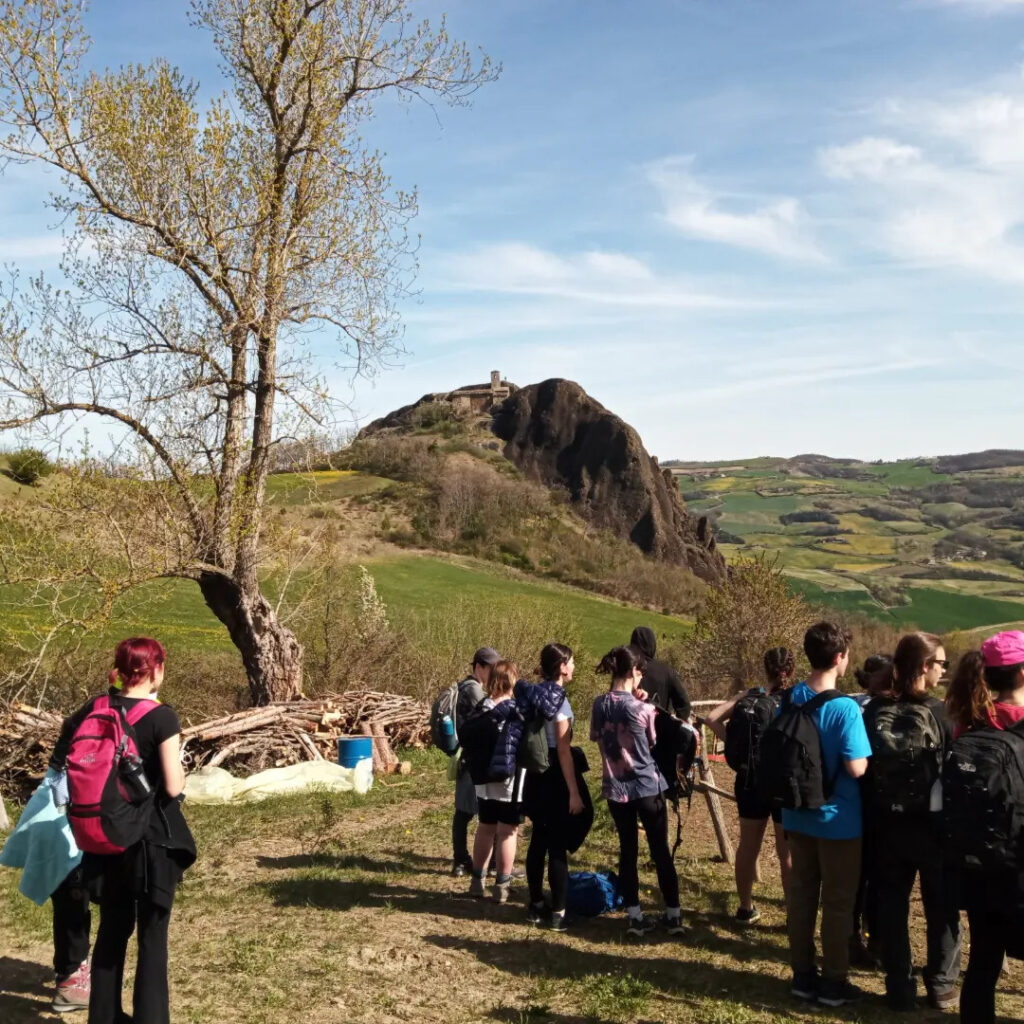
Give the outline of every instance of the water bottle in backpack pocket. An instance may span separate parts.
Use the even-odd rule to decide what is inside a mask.
[[[449,756],[454,755],[459,748],[459,738],[456,724],[458,698],[460,682],[442,691],[432,706],[430,714],[430,734],[433,745]]]
[[[97,699],[72,736],[67,754],[67,771],[69,795],[68,820],[77,845],[85,852],[100,854],[118,854],[142,839],[149,827],[153,809],[153,791],[143,771],[133,727],[160,704],[154,700],[140,700],[126,711],[118,700],[104,696]]]

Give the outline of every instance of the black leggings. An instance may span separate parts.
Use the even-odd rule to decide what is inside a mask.
[[[619,837],[620,854],[619,867],[619,883],[625,906],[630,907],[639,905],[638,851],[638,819],[644,828],[651,856],[655,864],[660,888],[666,907],[679,908],[678,878],[668,844],[667,807],[663,793],[623,803],[608,800],[608,806]]]
[[[1008,945],[1014,938],[1014,922],[982,905],[968,903],[967,914],[970,930],[970,953],[960,997],[960,1024],[995,1024],[995,994]]]
[[[553,912],[563,912],[566,908],[568,885],[568,850],[563,828],[534,820],[526,860],[526,872],[531,902],[538,904],[543,901],[544,861],[548,858],[548,878],[551,890]]]
[[[53,921],[54,968],[58,982],[64,981],[77,971],[79,967],[89,957],[91,914],[89,895],[81,866],[77,866],[52,894]]]
[[[128,941],[137,924],[138,956],[133,995],[132,1024],[169,1024],[168,967],[168,931],[170,910],[155,905],[145,898],[135,899],[128,893],[112,885],[107,877],[100,907],[100,922],[93,953],[88,1021],[92,1024],[120,1024],[124,1019],[121,1001],[125,958]]]

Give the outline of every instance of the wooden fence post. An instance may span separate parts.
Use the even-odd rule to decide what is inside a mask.
[[[709,765],[705,757],[701,756],[697,762],[698,773],[709,811],[718,843],[721,856],[726,863],[730,864],[734,863],[734,852],[731,840],[726,829],[719,796],[720,790],[716,787],[714,778]]]

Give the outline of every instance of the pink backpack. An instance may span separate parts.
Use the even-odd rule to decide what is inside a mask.
[[[143,838],[149,826],[153,805],[152,792],[143,774],[133,727],[146,715],[160,705],[156,700],[142,700],[127,710],[108,696],[101,696],[73,733],[66,762],[69,794],[68,818],[76,843],[83,852],[102,854],[119,854]]]

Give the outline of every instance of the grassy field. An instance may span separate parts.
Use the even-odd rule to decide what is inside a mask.
[[[523,601],[574,621],[588,651],[602,652],[617,644],[627,642],[634,625],[650,624],[661,637],[678,638],[690,628],[686,620],[639,610],[559,584],[534,581],[505,568],[466,558],[451,559],[404,553],[366,562],[391,613],[397,620],[424,618],[459,597],[501,608]],[[155,634],[172,652],[185,648],[191,651],[233,651],[227,632],[206,605],[196,584],[182,580],[160,580],[138,588],[119,601],[113,618],[97,642],[112,644],[128,634]],[[26,606],[23,593],[10,588],[0,596],[0,614],[6,627],[21,632],[42,625],[41,610]]]
[[[796,589],[815,600],[903,625],[913,624],[932,631],[966,630],[1024,618],[1024,533],[998,524],[1021,509],[1013,488],[1024,483],[1024,466],[963,470],[955,474],[937,471],[933,459],[873,464],[799,457],[793,460],[759,459],[719,464],[689,464],[675,467],[678,483],[691,511],[708,515],[715,519],[725,557],[766,551],[777,555]],[[935,500],[944,488],[952,497],[964,493],[968,502]],[[818,522],[792,520],[794,515],[831,516]],[[980,574],[1002,579],[967,579]]]
[[[395,1024],[412,1021],[438,1024],[769,1024],[778,1020],[813,1022],[863,1021],[884,1024],[906,1019],[883,1008],[880,975],[854,972],[854,980],[874,994],[856,1010],[807,1009],[790,998],[783,907],[770,840],[762,859],[765,881],[758,898],[764,916],[756,928],[741,930],[729,918],[735,907],[730,867],[713,859],[717,849],[704,803],[696,799],[684,820],[684,840],[677,858],[684,911],[692,932],[678,941],[656,934],[641,942],[627,941],[620,914],[580,921],[563,937],[530,927],[524,920],[522,886],[504,908],[468,899],[466,881],[448,877],[451,795],[439,755],[415,751],[412,777],[379,779],[368,796],[292,797],[246,806],[189,809],[201,856],[181,889],[170,924],[172,1019],[181,1024]],[[50,912],[16,894],[17,875],[0,871],[0,1018],[7,1024],[27,1024],[45,1015],[51,984]],[[573,870],[614,867],[618,851],[606,809],[600,804],[595,829],[572,864]],[[1015,960],[1000,984],[998,1012],[1002,1024],[1024,1018],[1024,965]],[[647,910],[659,910],[653,870],[641,860],[642,898]],[[915,897],[913,940],[917,963],[924,956],[920,901]],[[923,1008],[913,1018],[928,1023],[955,1019]],[[720,784],[729,785],[728,773],[716,767]],[[734,839],[737,823],[726,806]]]

